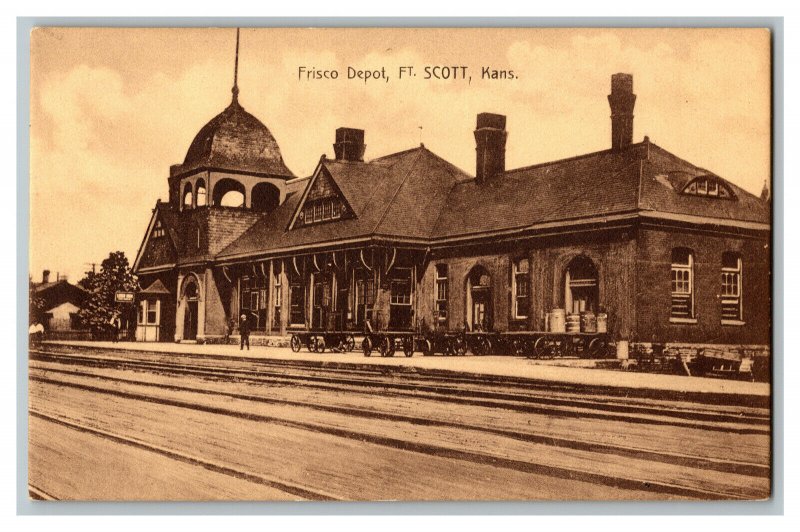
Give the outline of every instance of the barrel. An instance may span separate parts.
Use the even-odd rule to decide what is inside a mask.
[[[581,328],[581,322],[580,315],[572,313],[566,316],[566,325],[565,323],[567,333],[576,333],[580,332]]]
[[[549,315],[549,322],[550,332],[565,332],[565,313],[564,309],[553,309]]]
[[[588,333],[593,333],[597,332],[597,320],[596,316],[593,312],[589,311],[585,311],[580,313],[580,328],[581,332]]]
[[[629,353],[629,344],[627,340],[618,340],[616,343],[616,353],[617,359],[621,359],[625,360],[628,359]]]
[[[608,316],[606,312],[601,312],[596,315],[597,327],[597,333],[607,333],[607,328]]]

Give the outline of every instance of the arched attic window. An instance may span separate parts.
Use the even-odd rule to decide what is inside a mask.
[[[731,200],[735,200],[736,196],[728,184],[718,177],[711,175],[704,175],[692,179],[682,190],[682,194],[706,197],[727,199]]]
[[[205,182],[203,179],[199,179],[196,184],[196,205],[198,207],[207,205],[207,194]]]
[[[183,199],[183,209],[191,209],[193,205],[193,192],[191,183],[186,183],[184,188]]]
[[[244,207],[245,203],[245,189],[243,185],[237,181],[229,178],[224,178],[215,184],[213,190],[212,205],[216,206],[235,207]]]

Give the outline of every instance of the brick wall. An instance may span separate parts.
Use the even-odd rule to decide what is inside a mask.
[[[715,344],[769,344],[771,304],[770,297],[770,251],[766,239],[757,239],[693,234],[686,231],[661,229],[642,229],[639,233],[636,265],[637,273],[637,340],[641,341],[710,343]],[[697,323],[689,324],[670,323],[671,291],[670,278],[671,250],[676,247],[687,247],[694,252],[694,304]],[[742,259],[743,325],[722,325],[720,296],[721,288],[721,259],[724,251],[740,252]]]
[[[487,253],[487,246],[435,252],[427,265],[418,290],[418,315],[430,324],[433,318],[435,276],[436,264],[448,264],[449,310],[448,328],[460,328],[467,316],[467,277],[475,265],[482,265],[492,277],[492,297],[494,329],[500,331],[512,329],[544,330],[546,313],[555,308],[564,308],[564,276],[568,263],[577,256],[585,255],[593,261],[598,270],[599,305],[605,308],[609,315],[609,330],[623,337],[630,336],[635,324],[635,242],[630,231],[616,231],[564,238],[540,240],[493,246],[492,253]],[[527,320],[516,320],[511,317],[512,301],[511,265],[513,259],[525,257],[530,259],[531,308]]]

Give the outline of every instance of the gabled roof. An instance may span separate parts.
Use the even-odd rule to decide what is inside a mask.
[[[141,263],[147,253],[152,233],[156,223],[160,220],[170,243],[170,260],[175,260],[178,255],[178,250],[182,249],[180,236],[184,232],[179,228],[180,219],[169,204],[164,203],[157,201],[146,231],[134,260],[132,270],[135,272],[140,269]],[[165,262],[162,257],[158,264],[149,264],[145,267],[152,267],[161,265],[160,263]]]
[[[146,288],[139,293],[143,294],[158,295],[166,294],[170,294],[169,290],[168,290],[160,279],[157,279]]]
[[[431,245],[453,238],[478,237],[509,230],[536,230],[537,226],[583,221],[612,216],[659,216],[717,225],[747,223],[758,229],[767,228],[771,218],[770,204],[720,178],[736,195],[736,200],[693,196],[681,193],[687,182],[699,176],[712,174],[683,160],[647,140],[622,150],[607,150],[508,171],[481,184],[451,164],[422,147],[386,156],[368,162],[324,161],[320,164],[330,175],[356,214],[356,218],[308,225],[289,230],[289,223],[298,208],[302,194],[291,194],[283,205],[262,219],[217,255],[217,259],[230,260],[243,256],[302,249],[309,246],[335,245],[343,241],[360,241],[371,238],[397,239]]]
[[[428,239],[436,219],[452,186],[460,180],[469,179],[468,175],[423,147],[419,147],[367,162],[323,161],[322,166],[328,172],[354,212],[355,218],[303,226],[289,229],[289,223],[298,208],[301,194],[288,195],[286,202],[258,222],[216,257],[222,259],[248,254],[356,239],[376,237],[400,237],[420,239]]]

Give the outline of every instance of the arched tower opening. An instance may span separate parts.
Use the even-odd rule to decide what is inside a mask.
[[[224,178],[214,185],[212,200],[212,205],[216,206],[235,207],[245,207],[245,188],[243,184],[231,178]]]
[[[182,201],[183,209],[191,209],[193,206],[193,191],[191,183],[186,183],[182,197]]]
[[[256,211],[269,212],[276,208],[280,202],[280,191],[276,186],[270,183],[258,183],[253,188],[251,194],[251,208]]]

